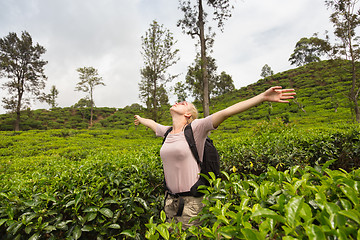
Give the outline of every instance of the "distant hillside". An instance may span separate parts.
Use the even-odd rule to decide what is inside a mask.
[[[351,75],[345,68],[349,66],[347,61],[321,61],[323,62],[313,63],[294,69],[279,73],[242,88],[233,92],[211,100],[212,112],[218,111],[239,101],[244,100],[262,92],[272,86],[280,85],[284,88],[294,88],[297,94],[295,99],[288,104],[274,103],[264,103],[243,113],[229,119],[223,127],[232,129],[242,127],[250,127],[260,120],[268,120],[277,118],[281,118],[285,123],[290,122],[300,125],[328,124],[345,123],[349,123],[353,122],[353,117],[350,108],[350,103],[346,96],[350,89],[351,85]],[[360,77],[360,69],[358,75]]]
[[[90,108],[77,108],[67,107],[65,108],[56,108],[49,110],[42,109],[22,111],[21,116],[20,130],[25,130],[40,129],[38,130],[56,129],[60,129],[64,128],[69,129],[89,129]],[[119,128],[117,129],[127,128],[132,122],[133,114],[143,110],[142,106],[133,103],[133,105],[122,109],[110,108],[105,107],[101,108],[94,108],[94,121],[93,128]],[[15,121],[15,115],[11,114],[0,115],[0,131],[4,131],[13,130],[13,126]]]
[[[323,62],[313,63],[294,69],[290,70],[262,79],[255,83],[216,98],[211,99],[210,111],[213,112],[223,109],[239,101],[244,100],[262,92],[271,86],[280,85],[284,88],[295,88],[297,93],[296,99],[287,104],[271,103],[264,103],[243,113],[228,119],[220,128],[232,131],[236,131],[240,128],[250,128],[262,120],[269,120],[280,118],[285,123],[294,123],[300,125],[329,124],[352,122],[353,120],[349,106],[349,101],[345,96],[349,92],[351,81],[351,74],[345,70],[346,61],[321,61]],[[20,126],[22,130],[38,129],[43,130],[61,128],[86,129],[89,127],[90,109],[66,107],[68,108],[57,108],[49,110],[40,109],[23,111],[21,117],[21,122]],[[133,125],[133,114],[141,114],[146,117],[147,115],[146,109],[137,104],[132,105],[121,109],[111,108],[95,108],[94,118],[95,122],[92,128],[128,128]],[[2,114],[0,117],[0,130],[4,131],[13,130],[13,124],[16,116],[9,114]],[[160,121],[165,124],[169,124],[171,120],[169,114],[161,114],[162,118]],[[161,112],[167,112],[169,107],[165,106]],[[201,104],[196,104],[201,115]]]

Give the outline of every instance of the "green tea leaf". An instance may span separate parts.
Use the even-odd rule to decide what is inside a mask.
[[[273,219],[279,222],[285,222],[285,219],[281,216],[279,215],[275,212],[269,209],[265,208],[259,208],[261,209],[257,209],[251,216],[251,218],[258,217],[265,217]]]
[[[219,234],[228,239],[232,239],[235,235],[237,232],[237,228],[234,226],[222,226],[224,227],[220,227],[218,231]]]
[[[85,232],[88,232],[93,230],[93,227],[89,225],[86,225],[82,227],[81,230]]]
[[[136,237],[136,233],[132,232],[134,231],[128,230],[124,230],[126,231],[123,231],[122,230],[121,235],[124,235],[134,239]]]
[[[307,235],[308,235],[309,239],[324,240],[326,240],[325,234],[324,233],[320,227],[312,224],[311,226],[305,227]]]
[[[46,230],[47,233],[51,233],[49,232],[54,231],[56,230],[56,227],[52,225],[49,225],[45,227],[44,230]]]
[[[87,219],[85,220],[89,222],[93,220],[97,217],[97,213],[95,212],[89,212],[86,216],[85,218]]]
[[[140,203],[146,210],[148,209],[147,202],[143,199],[139,197],[136,197],[135,200],[136,201]]]
[[[352,201],[354,205],[358,205],[359,203],[359,198],[357,196],[356,192],[351,188],[347,186],[340,186],[340,188],[344,194],[348,197],[350,201]]]
[[[119,224],[112,224],[107,227],[109,228],[116,229],[120,229],[121,228]]]
[[[310,207],[307,203],[304,202],[302,205],[302,207],[300,211],[300,215],[305,221],[306,222],[311,221],[312,217],[312,211]]]
[[[0,226],[4,224],[7,220],[8,219],[0,219]]]
[[[36,240],[40,239],[41,235],[40,232],[38,232],[34,234],[28,239],[31,240]]]
[[[65,208],[67,208],[75,204],[75,200],[72,200],[68,202],[65,206]]]
[[[162,224],[161,224],[157,226],[157,230],[164,239],[169,239],[169,232],[167,228]]]
[[[286,211],[286,220],[290,227],[294,228],[296,227],[296,220],[299,216],[300,208],[301,210],[301,205],[303,201],[303,197],[301,196],[296,196],[292,198],[291,198],[289,202],[287,203],[285,207]]]
[[[360,215],[359,211],[358,211],[354,209],[350,209],[348,210],[343,210],[339,211],[339,215],[340,214],[349,218],[353,220],[359,224],[360,224]]]
[[[352,208],[352,206],[351,202],[346,199],[342,198],[340,200],[341,204],[345,210],[353,209]]]
[[[79,225],[76,225],[73,231],[73,236],[75,240],[79,239],[81,237],[82,233],[82,231]]]
[[[109,218],[112,218],[113,217],[113,213],[110,209],[106,208],[101,208],[99,211],[100,213]]]
[[[161,211],[160,216],[161,221],[164,222],[166,221],[166,215],[164,211]]]
[[[82,193],[78,194],[77,194],[75,198],[75,207],[76,205],[77,207],[80,202],[82,198]]]
[[[63,230],[67,230],[68,229],[67,222],[63,221],[65,222],[61,222],[57,224],[56,223],[56,228]]]
[[[85,209],[84,212],[98,212],[99,210],[99,208],[97,207],[89,207]]]
[[[245,228],[241,229],[241,231],[243,234],[245,238],[245,239],[250,240],[262,240],[262,239],[257,231],[256,231],[252,229]]]

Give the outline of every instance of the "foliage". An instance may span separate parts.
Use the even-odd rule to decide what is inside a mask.
[[[26,130],[37,129],[41,130],[52,129],[87,129],[89,125],[90,115],[90,107],[78,108],[70,107],[72,108],[53,108],[49,110],[40,109],[31,111],[27,110],[21,112],[23,121],[21,126],[21,130]],[[110,117],[117,112],[117,109],[113,108],[105,108],[94,108],[94,126],[105,119]],[[5,131],[9,131],[13,130],[14,121],[14,116],[10,114],[4,114],[0,116],[0,130]],[[122,128],[128,128],[129,126],[122,123]],[[126,117],[130,119],[133,115],[132,116],[129,112]],[[118,110],[118,111],[123,112],[126,108]]]
[[[227,237],[239,238],[245,233],[248,239],[253,235],[271,238],[289,236],[301,238],[320,228],[326,236],[335,236],[344,231],[355,238],[360,234],[353,230],[359,228],[356,215],[359,210],[355,203],[359,197],[358,184],[358,170],[347,173],[336,168],[359,169],[360,131],[357,126],[342,125],[312,129],[297,128],[274,121],[271,125],[262,124],[241,134],[225,131],[211,135],[222,158],[223,179],[212,179],[213,185],[207,191],[204,211],[201,217],[205,223],[199,228],[194,228],[184,231],[174,224],[164,223],[164,217],[161,213],[163,198],[163,176],[159,151],[161,141],[143,127],[115,130],[76,130],[70,129],[0,132],[0,233],[3,239],[91,239],[156,238],[156,234],[164,238],[181,237],[194,235],[201,239]],[[289,214],[296,199],[300,210]],[[308,212],[308,204],[312,214],[306,219],[302,211]],[[169,232],[169,227],[173,228],[174,232]],[[317,164],[324,164],[323,169]]]
[[[46,77],[44,73],[44,67],[48,62],[41,59],[41,55],[45,53],[46,49],[39,44],[33,45],[33,41],[31,36],[27,31],[22,32],[21,38],[18,37],[16,33],[10,33],[5,37],[0,39],[0,74],[9,79],[9,81],[3,84],[3,88],[8,90],[10,96],[7,98],[3,98],[4,108],[16,113],[16,118],[14,127],[15,131],[20,130],[20,123],[21,111],[25,105],[24,102],[30,102],[25,96],[33,95],[37,97],[41,94],[41,91],[45,86]]]
[[[174,93],[177,97],[177,102],[179,102],[186,101],[187,97],[186,89],[185,84],[181,82],[177,82],[174,87],[173,89]]]
[[[315,125],[346,123],[352,122],[355,118],[350,109],[352,107],[346,96],[351,86],[351,76],[346,69],[349,65],[348,61],[331,60],[312,63],[259,80],[258,82],[211,99],[211,112],[219,111],[231,105],[260,93],[272,86],[279,85],[285,88],[295,88],[297,93],[296,98],[288,104],[262,104],[238,115],[230,118],[221,125],[219,129],[234,132],[249,129],[264,120],[271,121],[277,119],[283,119],[284,123],[289,123],[311,127]],[[21,112],[24,119],[21,130],[33,129],[74,128],[79,129],[88,128],[88,122],[90,118],[90,109],[85,106],[77,108],[77,104],[70,108],[54,108],[50,111],[38,109],[33,111],[27,110]],[[151,119],[152,114],[136,103],[133,107],[126,107],[121,109],[109,108],[94,108],[94,128],[129,128],[132,123],[134,114],[141,114]],[[0,118],[0,130],[13,130],[15,116],[11,114],[2,114]],[[171,120],[168,113],[169,105],[164,105],[159,110],[159,121],[170,124]],[[198,109],[201,116],[203,115],[202,104],[196,101],[194,103]]]
[[[207,64],[208,77],[209,85],[208,94],[210,99],[214,97],[219,96],[232,91],[236,89],[233,83],[232,77],[224,72],[223,70],[219,76],[217,73],[217,67],[216,62],[214,58],[208,56],[207,59],[208,63]],[[187,88],[191,93],[195,100],[196,101],[204,102],[203,85],[203,73],[201,69],[201,59],[197,57],[193,66],[188,66],[188,71],[186,77],[186,84]]]
[[[327,169],[326,165],[322,166],[300,168],[298,165],[283,172],[279,171],[272,167],[268,168],[267,172],[259,176],[251,175],[242,175],[235,173],[229,174],[224,172],[225,180],[211,178],[212,185],[205,190],[204,201],[205,205],[199,217],[203,222],[201,227],[192,227],[185,231],[181,230],[181,224],[166,223],[162,212],[160,223],[154,224],[152,217],[147,225],[148,230],[146,234],[147,239],[158,239],[159,233],[165,239],[186,239],[190,237],[194,239],[283,239],[358,239],[360,234],[360,193],[360,187],[359,169],[348,173],[344,171]]]
[[[321,61],[320,57],[324,55],[328,52],[329,52],[331,47],[327,40],[324,40],[319,38],[315,35],[312,37],[308,38],[304,37],[302,38],[296,43],[294,51],[291,55],[289,59],[291,63],[291,65],[302,66],[313,62],[317,62]]]
[[[159,149],[159,145],[142,148],[138,146],[146,146],[152,139],[140,140],[140,135],[149,135],[143,131],[132,134],[122,131],[90,131],[54,130],[52,131],[35,131],[23,132],[19,134],[9,133],[2,135],[1,162],[0,214],[0,233],[3,239],[41,238],[52,239],[92,239],[97,237],[101,239],[120,236],[124,230],[142,233],[140,226],[145,224],[154,212],[159,212],[158,206],[162,184],[158,185],[162,172],[160,162],[156,153]],[[123,143],[118,145],[119,140]]]
[[[266,103],[261,104],[227,120],[220,128],[230,130],[236,132],[242,129],[247,129],[252,127],[262,120],[281,118],[286,119],[293,124],[311,126],[321,124],[327,124],[348,123],[354,121],[350,108],[352,107],[346,97],[351,86],[351,75],[346,69],[352,64],[348,61],[336,60],[331,60],[307,64],[307,65],[298,68],[275,74],[273,76],[262,79],[255,83],[221,96],[211,99],[211,113],[216,112],[240,101],[247,99],[264,91],[268,88],[272,86],[278,85],[284,88],[294,88],[297,93],[296,98],[288,104],[280,104],[274,103],[270,105]],[[359,69],[356,74],[360,74]],[[269,107],[271,110],[269,114]]]
[[[330,17],[330,20],[333,24],[334,28],[334,32],[337,42],[332,48],[332,52],[334,56],[343,59],[350,60],[352,66],[347,69],[351,74],[351,80],[352,82],[350,90],[347,96],[352,105],[351,108],[355,114],[356,120],[360,124],[360,109],[358,104],[358,100],[360,91],[360,86],[357,71],[357,67],[360,56],[359,36],[356,35],[356,31],[360,25],[360,17],[359,15],[360,11],[357,0],[325,0],[325,5],[333,11]]]
[[[156,121],[158,120],[158,107],[169,103],[165,88],[165,84],[173,80],[177,75],[166,75],[168,68],[175,64],[180,59],[177,55],[179,51],[178,49],[173,49],[177,41],[174,40],[173,35],[169,30],[164,28],[164,26],[159,24],[154,20],[150,25],[150,27],[142,38],[142,51],[141,53],[144,59],[144,67],[140,70],[142,79],[139,84],[140,94],[139,93],[140,98],[146,105],[148,109],[152,111],[152,119]]]
[[[268,77],[273,75],[274,73],[270,66],[267,64],[265,64],[262,68],[260,76],[264,78]]]
[[[203,77],[203,73],[201,69],[202,62],[200,58],[196,58],[195,61],[194,65],[188,67],[188,71],[186,77],[186,82],[187,88],[191,93],[195,100],[203,102],[204,100]],[[214,93],[215,88],[218,81],[218,77],[216,71],[217,71],[217,67],[215,59],[211,57],[207,57],[207,66],[208,82],[209,86],[208,91],[208,98],[215,94]]]
[[[224,71],[222,71],[218,77],[218,81],[217,81],[215,90],[214,91],[214,96],[220,96],[224,94],[229,93],[235,90],[235,88],[232,77]]]
[[[75,89],[77,91],[81,91],[89,93],[90,99],[91,108],[90,109],[90,126],[94,125],[93,124],[93,109],[94,105],[93,92],[95,87],[99,85],[101,85],[105,86],[105,85],[102,81],[102,77],[99,77],[98,70],[92,67],[82,67],[84,68],[79,68],[78,67],[77,72],[79,72],[80,77],[79,75],[81,81],[77,83],[77,85]]]
[[[50,90],[50,93],[48,94],[42,94],[39,99],[41,101],[45,101],[47,103],[53,108],[57,107],[56,99],[58,96],[59,92],[55,85],[53,85]]]
[[[234,166],[241,172],[245,173],[260,174],[266,171],[269,165],[281,170],[285,170],[295,165],[303,167],[308,166],[315,166],[315,164],[323,164],[334,159],[338,160],[330,167],[334,169],[344,169],[348,171],[360,167],[360,130],[358,126],[349,126],[340,124],[334,125],[332,130],[330,127],[315,129],[317,128],[304,128],[291,124],[284,124],[280,118],[270,122],[264,121],[258,124],[251,129],[251,133],[243,131],[231,134],[215,133],[213,137],[222,159],[226,159],[221,169],[225,170],[229,172]]]

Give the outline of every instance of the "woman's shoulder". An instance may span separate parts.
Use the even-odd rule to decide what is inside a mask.
[[[170,126],[166,126],[159,124],[158,123],[156,130],[156,136],[160,137],[164,137],[165,134],[168,129],[172,127]]]
[[[192,128],[195,129],[199,128],[208,130],[212,130],[213,129],[212,124],[212,119],[211,115],[204,118],[200,119],[195,119],[191,124]]]

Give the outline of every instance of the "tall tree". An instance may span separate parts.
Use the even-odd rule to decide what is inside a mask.
[[[77,83],[77,85],[75,89],[77,91],[81,91],[89,93],[90,100],[91,104],[90,123],[91,127],[93,123],[93,109],[94,105],[93,92],[95,87],[99,85],[101,85],[105,86],[105,85],[102,81],[102,77],[99,76],[98,71],[98,70],[92,67],[82,67],[84,68],[79,68],[78,67],[77,72],[79,72],[79,77],[81,81]]]
[[[4,108],[14,112],[16,112],[15,131],[20,130],[20,125],[21,111],[24,106],[24,102],[30,102],[30,95],[37,97],[41,95],[41,90],[44,89],[47,78],[44,73],[44,67],[48,62],[41,59],[41,55],[45,53],[46,49],[38,43],[34,44],[31,36],[28,32],[24,31],[19,39],[16,33],[11,33],[3,38],[0,39],[0,75],[10,80],[3,84],[3,89],[7,89],[10,96],[3,98]]]
[[[291,65],[302,66],[312,62],[317,62],[321,60],[321,58],[320,57],[324,55],[329,51],[331,47],[328,41],[329,40],[319,39],[315,33],[314,36],[310,38],[306,38],[306,37],[300,39],[296,44],[294,51],[291,55],[289,59]]]
[[[193,65],[188,67],[188,71],[186,77],[186,84],[188,89],[192,94],[193,97],[198,101],[204,102],[204,95],[205,97],[203,85],[204,77],[203,78],[204,71],[201,70],[202,62],[201,58],[197,57]],[[207,72],[208,86],[207,97],[209,100],[212,93],[215,88],[218,80],[217,71],[217,67],[215,59],[209,56],[207,59],[208,63],[207,64]]]
[[[177,97],[177,102],[181,102],[186,100],[187,99],[187,95],[186,86],[183,82],[177,82],[174,87],[173,90],[174,92]]]
[[[223,70],[219,76],[218,75],[218,80],[215,87],[214,91],[214,95],[217,96],[219,96],[235,90],[235,88],[232,77],[224,71]]]
[[[217,73],[217,67],[215,59],[209,56],[208,59],[208,65],[207,69],[208,69],[209,88],[208,95],[209,93],[209,98],[221,95],[234,90],[235,88],[233,81],[231,76],[227,74],[223,71],[219,76]],[[201,68],[201,59],[197,58],[192,66],[188,67],[188,71],[186,77],[186,81],[187,89],[191,92],[193,97],[198,101],[203,101],[203,87],[202,89],[203,84],[202,82],[203,80]]]
[[[333,12],[330,17],[331,22],[332,22],[335,29],[334,34],[336,38],[337,42],[333,47],[333,55],[351,61],[351,69],[350,69],[352,81],[352,85],[348,95],[349,100],[352,102],[352,107],[356,117],[356,121],[360,124],[360,111],[358,103],[359,94],[360,90],[360,84],[358,78],[356,74],[357,70],[356,64],[360,58],[360,42],[359,36],[356,35],[356,30],[360,25],[360,11],[357,4],[359,0],[325,0],[325,5],[329,8],[333,10]]]
[[[43,93],[42,96],[40,96],[39,100],[41,101],[45,101],[47,103],[52,107],[50,108],[55,108],[58,104],[56,103],[56,99],[58,96],[59,92],[55,85],[53,85],[50,90],[50,93],[48,94]]]
[[[262,68],[260,76],[264,78],[268,77],[273,75],[274,73],[270,66],[267,64],[265,64]]]
[[[215,33],[211,31],[211,26],[205,33],[205,25],[210,25],[206,18],[208,14],[203,8],[207,6],[211,8],[213,15],[212,19],[217,22],[217,27],[222,31],[223,31],[225,19],[226,20],[231,17],[231,12],[234,7],[230,4],[230,0],[183,0],[179,0],[179,7],[184,14],[184,18],[178,21],[178,26],[182,28],[183,32],[189,35],[193,38],[197,37],[200,45],[201,69],[202,72],[201,77],[203,78],[202,83],[202,103],[205,117],[209,115],[209,84],[208,65],[207,52],[212,46],[214,41]]]
[[[164,103],[166,99],[163,95],[166,95],[165,84],[173,80],[178,75],[173,75],[167,74],[168,68],[176,63],[179,59],[178,54],[179,50],[174,48],[177,41],[174,40],[173,35],[169,30],[164,28],[164,26],[159,24],[154,20],[150,25],[150,28],[146,31],[145,36],[141,36],[142,44],[142,49],[141,53],[144,60],[144,66],[140,71],[142,79],[139,85],[140,94],[139,95],[142,100],[152,112],[152,119],[156,121],[158,117],[157,111],[158,113],[159,104]]]

